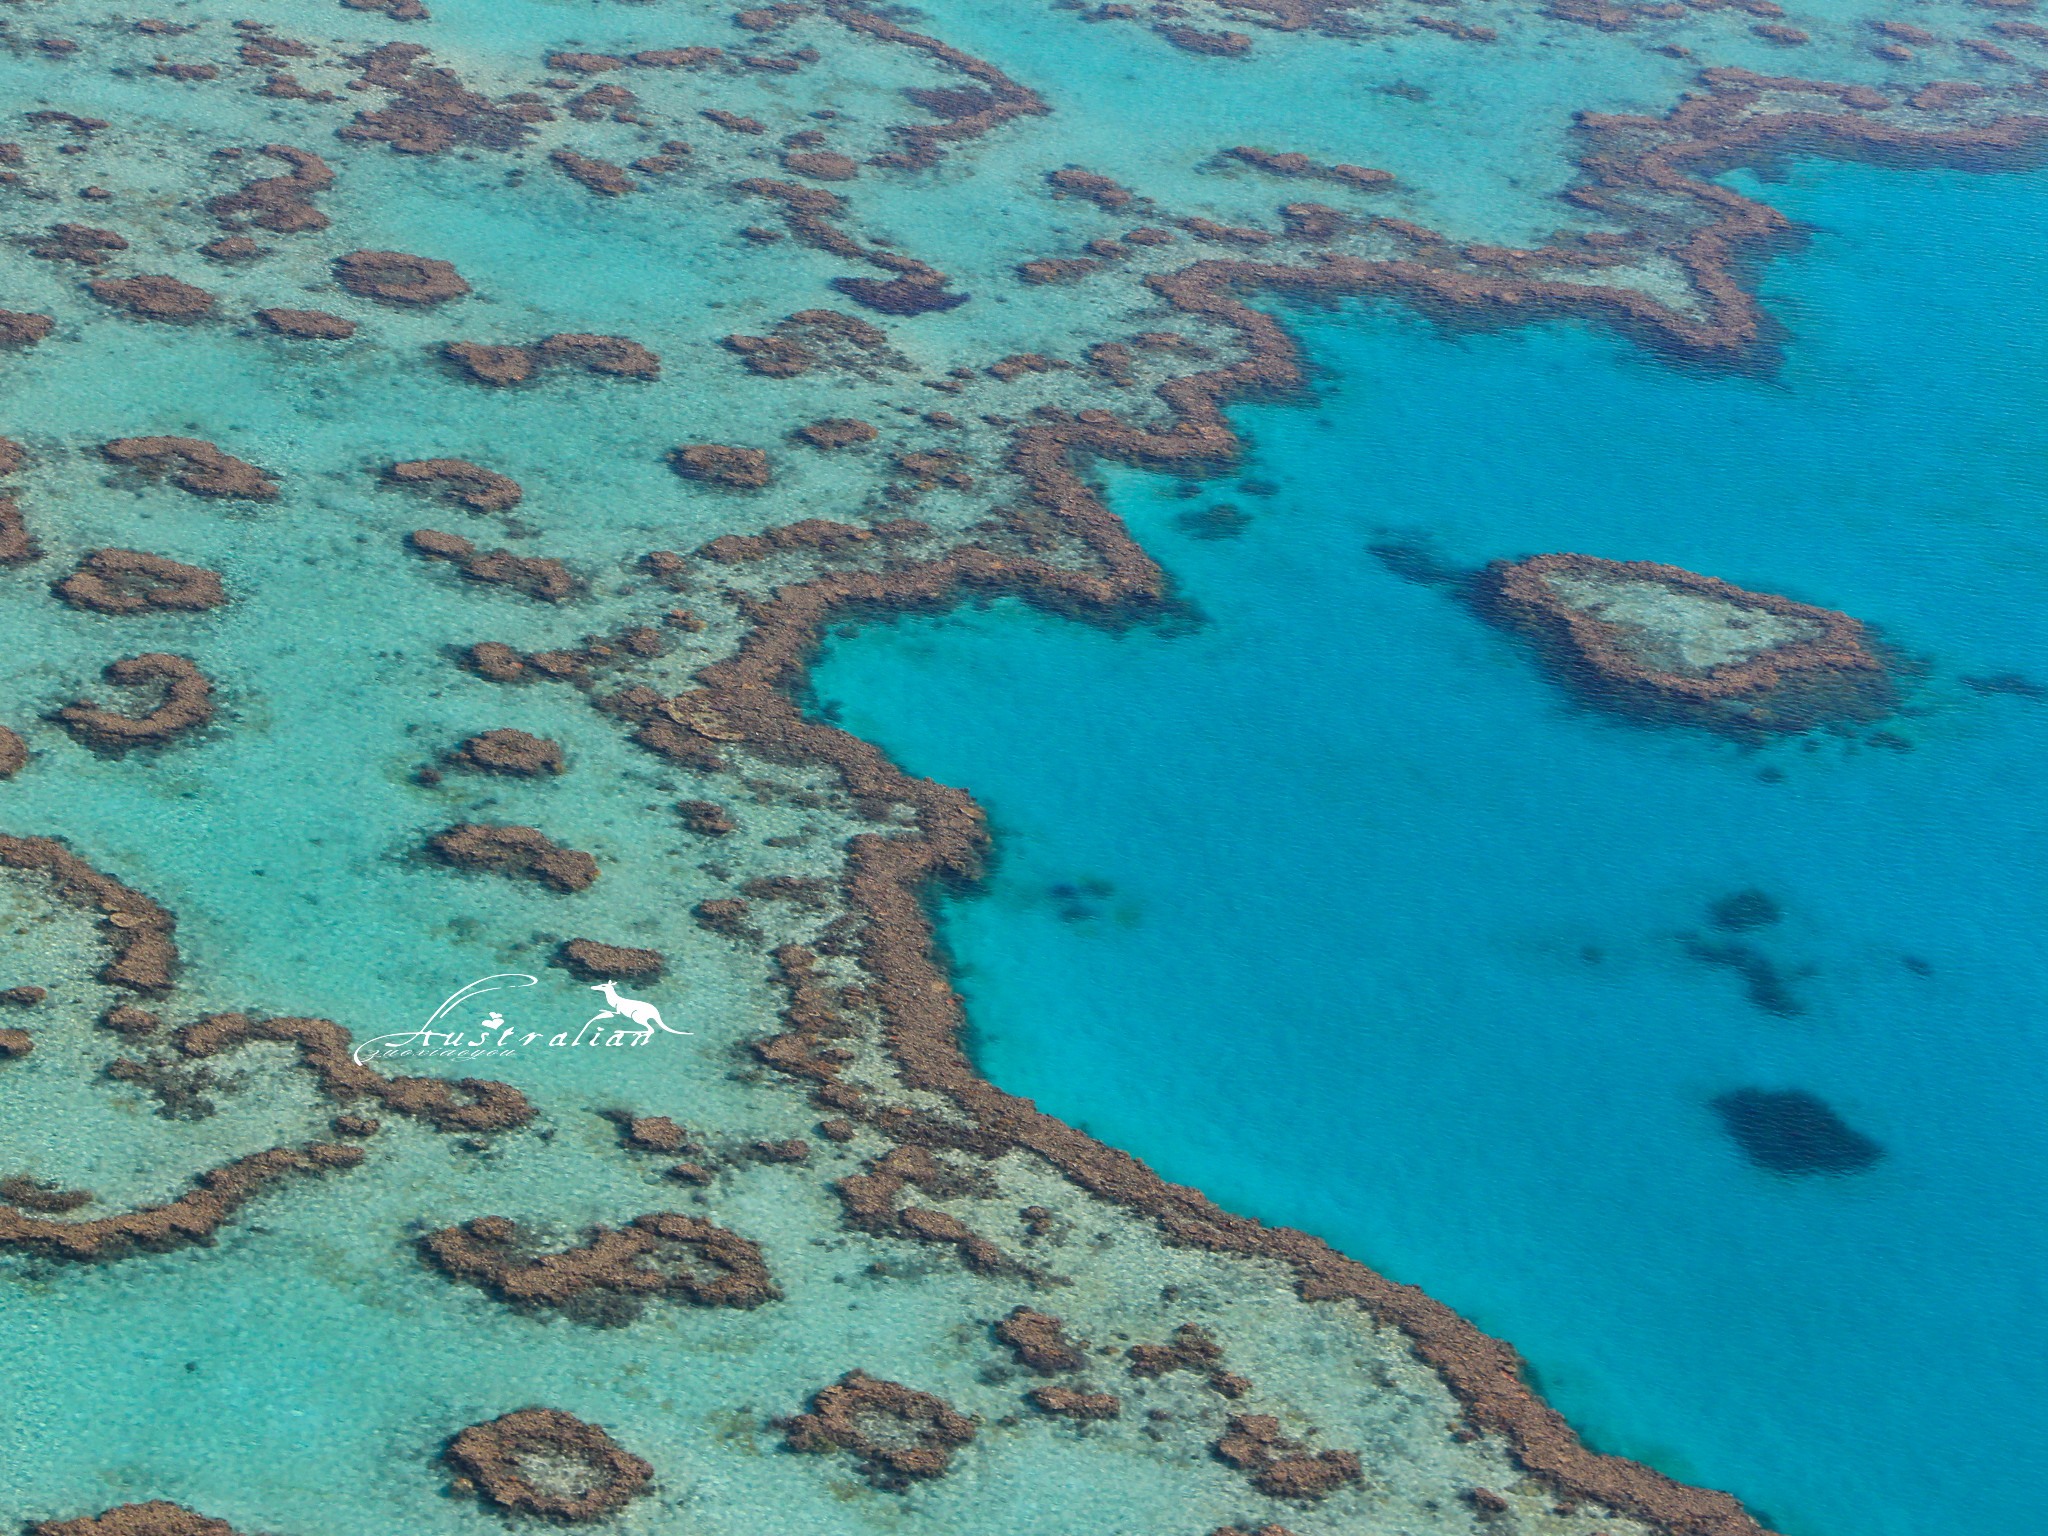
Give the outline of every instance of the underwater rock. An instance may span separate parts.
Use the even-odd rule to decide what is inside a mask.
[[[394,463],[386,473],[389,479],[400,484],[418,486],[440,485],[442,497],[479,513],[502,513],[519,504],[523,496],[522,487],[510,477],[460,459],[434,459]]]
[[[219,238],[199,247],[200,254],[212,260],[225,264],[238,263],[256,259],[268,252],[269,248],[260,246],[250,237],[243,235],[236,235]]]
[[[1884,663],[1866,646],[1863,626],[1845,614],[1742,588],[1668,565],[1554,553],[1486,568],[1477,601],[1491,615],[1536,637],[1548,656],[1597,701],[1627,713],[1690,720],[1726,729],[1801,730],[1825,718],[1872,718],[1890,706]]]
[[[117,755],[142,745],[157,745],[212,721],[212,684],[189,658],[166,653],[148,653],[111,662],[103,673],[109,682],[129,688],[159,683],[166,685],[162,702],[141,716],[132,716],[106,709],[87,699],[61,707],[53,717],[82,743],[104,754]]]
[[[501,1217],[484,1217],[430,1234],[421,1240],[422,1255],[451,1278],[483,1288],[507,1302],[524,1306],[565,1308],[593,1292],[627,1299],[669,1299],[699,1306],[751,1309],[781,1297],[756,1244],[706,1220],[671,1212],[656,1212],[637,1217],[620,1230],[592,1227],[584,1245],[550,1252],[535,1251],[515,1224]]]
[[[6,727],[0,727],[0,780],[13,778],[28,762],[28,750],[25,742],[17,733]]]
[[[1073,165],[1047,173],[1045,180],[1059,193],[1081,197],[1107,211],[1116,212],[1129,206],[1136,200],[1134,194],[1108,177]]]
[[[567,1523],[593,1521],[613,1512],[644,1491],[654,1472],[650,1463],[625,1451],[601,1428],[556,1409],[529,1407],[462,1430],[444,1451],[444,1459],[489,1502],[501,1508]]]
[[[21,444],[11,439],[0,437],[0,475],[7,475],[17,472],[27,461],[27,452]]]
[[[28,1032],[17,1028],[0,1028],[0,1059],[16,1059],[30,1054],[33,1050],[33,1041]]]
[[[120,464],[158,473],[177,465],[171,477],[174,485],[194,494],[217,497],[266,500],[277,496],[280,487],[254,466],[229,455],[205,440],[176,437],[140,437],[113,440],[102,445],[102,455]]]
[[[21,1210],[42,1214],[62,1214],[92,1203],[96,1197],[90,1190],[64,1190],[58,1185],[27,1177],[18,1176],[0,1181],[0,1201]]]
[[[274,332],[304,339],[344,340],[354,336],[357,324],[342,317],[321,311],[271,308],[255,311],[257,319]]]
[[[555,890],[567,893],[584,890],[598,878],[599,868],[591,854],[555,844],[535,827],[462,823],[434,835],[429,841],[430,850],[445,862],[461,868],[535,879]]]
[[[737,488],[756,489],[767,486],[771,477],[766,453],[758,449],[708,443],[679,446],[669,454],[670,467],[678,474],[690,479]]]
[[[142,318],[180,322],[198,319],[211,313],[216,299],[211,293],[166,275],[139,275],[127,279],[104,278],[90,280],[86,286],[100,302],[126,309]]]
[[[502,774],[522,776],[560,775],[565,769],[563,751],[558,743],[517,729],[501,728],[485,732],[464,741],[451,754],[451,759],[460,765]]]
[[[55,593],[69,605],[98,612],[124,614],[151,611],[201,611],[220,606],[228,600],[217,572],[179,563],[165,557],[127,549],[105,549],[89,552],[75,571],[55,585]]]
[[[1710,1102],[1724,1128],[1753,1165],[1781,1174],[1839,1174],[1867,1171],[1885,1156],[1882,1146],[1848,1126],[1820,1097],[1801,1090],[1774,1091],[1746,1087],[1721,1094]]]
[[[802,1452],[850,1451],[858,1458],[870,1483],[889,1491],[903,1491],[912,1479],[933,1479],[947,1473],[954,1451],[975,1439],[975,1423],[936,1396],[854,1370],[813,1396],[810,1411],[779,1422],[790,1448]]]
[[[383,109],[358,113],[353,123],[336,130],[342,139],[386,142],[395,153],[433,156],[459,144],[494,150],[513,150],[528,142],[534,124],[553,120],[553,113],[542,100],[530,93],[516,93],[495,101],[467,89],[453,70],[419,65],[430,50],[417,44],[386,43],[348,60],[363,71],[357,86],[391,91],[391,100]]]
[[[345,290],[358,296],[406,306],[422,306],[442,303],[468,294],[472,289],[450,262],[391,251],[357,250],[335,259],[333,266],[337,280]]]
[[[618,946],[583,938],[568,940],[558,949],[558,957],[564,965],[587,980],[624,979],[637,981],[659,977],[667,966],[665,956],[656,950]]]

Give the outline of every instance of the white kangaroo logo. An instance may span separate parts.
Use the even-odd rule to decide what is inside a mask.
[[[624,1016],[639,1025],[644,1033],[650,1036],[657,1027],[670,1034],[689,1035],[695,1032],[679,1030],[665,1024],[658,1009],[651,1003],[622,996],[618,993],[614,982],[608,980],[589,989],[603,992],[610,1008],[596,1015],[591,1022],[608,1017]]]

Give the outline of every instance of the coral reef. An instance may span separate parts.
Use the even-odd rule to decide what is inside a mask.
[[[643,1491],[653,1474],[652,1465],[622,1449],[603,1429],[555,1408],[529,1407],[460,1431],[445,1450],[444,1459],[462,1475],[463,1485],[476,1487],[485,1499],[497,1507],[567,1523],[592,1522],[618,1509]]]
[[[1062,1320],[1020,1305],[993,1326],[995,1337],[1011,1349],[1019,1363],[1042,1375],[1050,1375],[1081,1370],[1087,1362],[1080,1348],[1065,1337]]]
[[[140,437],[119,439],[104,443],[100,452],[118,464],[154,472],[171,471],[172,483],[194,494],[218,497],[264,500],[276,497],[280,487],[254,466],[229,455],[211,443],[199,439],[176,437]]]
[[[86,285],[94,297],[107,304],[123,308],[142,318],[169,321],[190,321],[210,315],[215,307],[215,297],[211,293],[166,275],[146,274],[124,279],[104,278],[90,280]]]
[[[99,980],[134,991],[153,993],[169,990],[178,962],[178,952],[171,936],[177,920],[168,909],[100,872],[56,839],[0,835],[0,866],[47,874],[54,897],[74,907],[99,910],[104,919],[100,931],[115,956],[99,973]]]
[[[0,780],[10,779],[28,763],[28,749],[25,742],[17,733],[6,727],[0,727]]]
[[[209,723],[213,716],[212,683],[189,658],[159,651],[117,660],[104,668],[107,681],[123,687],[165,686],[162,701],[142,715],[132,717],[83,699],[62,707],[53,717],[78,740],[100,752],[116,756],[138,746],[159,744]]]
[[[1331,1449],[1303,1455],[1303,1446],[1282,1436],[1278,1419],[1265,1415],[1231,1414],[1226,1433],[1214,1444],[1215,1455],[1248,1474],[1257,1490],[1275,1498],[1315,1499],[1362,1478],[1359,1457],[1352,1452]]]
[[[1885,712],[1889,697],[1882,661],[1865,644],[1863,627],[1847,615],[1744,589],[1673,566],[1556,553],[1489,567],[1479,595],[1485,611],[1540,638],[1548,657],[1565,667],[1587,691],[1624,709],[1758,728],[1799,730],[1833,713],[1860,719]]]
[[[451,763],[495,773],[523,776],[558,775],[565,770],[564,756],[558,743],[513,728],[500,728],[481,733],[464,741],[449,754]]]
[[[696,444],[677,447],[668,458],[675,472],[687,478],[713,484],[746,489],[758,489],[769,484],[770,472],[767,456],[763,450],[717,444]]]
[[[0,309],[0,348],[14,348],[32,346],[44,340],[54,328],[54,320],[51,316]]]
[[[452,1278],[483,1288],[505,1301],[524,1306],[566,1308],[595,1292],[631,1301],[662,1298],[699,1306],[752,1308],[781,1297],[756,1244],[706,1220],[671,1212],[657,1212],[636,1217],[622,1229],[591,1228],[583,1245],[555,1251],[537,1251],[516,1225],[502,1217],[484,1217],[430,1234],[421,1240],[422,1256]],[[624,1321],[627,1314],[599,1311],[586,1314],[596,1321]]]
[[[558,951],[558,957],[567,967],[586,979],[613,979],[644,980],[659,976],[666,967],[666,958],[657,950],[617,946],[583,938],[566,941]]]
[[[126,614],[150,611],[204,611],[228,601],[217,572],[179,563],[162,556],[127,549],[100,549],[86,554],[77,569],[57,583],[53,591],[71,606],[103,613]]]
[[[349,293],[407,307],[440,304],[467,294],[472,290],[450,262],[391,251],[357,250],[335,259],[333,266],[337,281]]]
[[[540,600],[558,603],[571,596],[578,588],[576,580],[560,561],[549,557],[518,556],[506,550],[480,551],[472,541],[453,534],[425,529],[408,534],[407,545],[424,556],[453,563],[464,577],[481,583],[507,586]]]
[[[354,322],[324,311],[271,308],[256,311],[256,318],[273,332],[303,339],[344,340],[353,336],[358,328]]]
[[[287,233],[317,232],[328,227],[332,220],[311,205],[311,196],[331,186],[335,175],[327,163],[315,154],[280,144],[265,145],[261,153],[284,162],[291,168],[287,175],[254,179],[235,192],[213,198],[206,206],[226,230],[240,230],[246,223],[272,232]]]
[[[1037,1409],[1051,1415],[1087,1420],[1106,1420],[1121,1417],[1121,1400],[1113,1394],[1091,1392],[1055,1386],[1040,1386],[1033,1389],[1026,1395]]]
[[[946,1474],[954,1451],[975,1439],[975,1423],[936,1396],[854,1370],[813,1396],[810,1411],[780,1422],[790,1448],[801,1452],[850,1451],[861,1460],[864,1473],[877,1487],[900,1492],[913,1479],[932,1479]]]
[[[506,511],[520,503],[524,494],[518,483],[510,477],[460,459],[433,459],[394,463],[387,472],[388,478],[398,484],[424,487],[438,485],[442,496],[475,512],[494,513]]]
[[[443,861],[461,868],[535,879],[560,892],[576,892],[588,888],[599,876],[596,861],[590,854],[557,845],[534,827],[464,823],[433,835],[428,848]]]
[[[153,1501],[118,1506],[95,1516],[62,1521],[45,1521],[30,1528],[30,1536],[238,1536],[228,1523],[164,1500]]]

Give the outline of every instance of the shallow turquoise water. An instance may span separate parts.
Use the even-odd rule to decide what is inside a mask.
[[[1799,166],[1770,199],[1820,229],[1810,249],[1769,269],[1763,290],[1788,332],[1783,368],[1763,378],[1687,371],[1574,327],[1452,338],[1392,308],[1292,317],[1321,374],[1313,403],[1239,407],[1253,489],[1113,473],[1112,500],[1204,615],[1199,628],[1106,634],[1009,605],[865,628],[835,644],[815,675],[821,706],[917,772],[970,787],[991,811],[1000,859],[987,893],[943,912],[987,1073],[1233,1207],[1304,1228],[1453,1304],[1525,1350],[1552,1399],[1599,1445],[1734,1492],[1796,1536],[1935,1536],[2027,1527],[2039,1457],[2029,1404],[2048,1330],[2038,1186],[2048,1159],[2041,1032],[2045,707],[1963,687],[1960,677],[2016,672],[2048,680],[2043,421],[2048,404],[2048,285],[2030,241],[2048,215],[2048,179]],[[1665,561],[1856,613],[1927,669],[1895,730],[1908,753],[1828,734],[1758,749],[1584,713],[1442,591],[1400,580],[1367,551],[1391,529],[1461,566],[1553,549]],[[1868,1174],[1789,1180],[1746,1165],[1705,1105],[1740,1085],[1810,1089],[1888,1151]],[[1751,1006],[1738,976],[1687,954],[1713,900],[1751,886],[1779,901],[1784,921],[1749,937],[1789,981],[1795,1017]],[[1251,516],[1241,537],[1192,539],[1177,518],[1227,501]]]

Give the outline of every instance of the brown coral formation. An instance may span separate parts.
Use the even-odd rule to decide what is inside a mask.
[[[1481,600],[1492,615],[1537,637],[1547,654],[1596,697],[1659,718],[1690,715],[1710,723],[1797,731],[1834,712],[1857,717],[1882,711],[1888,695],[1882,661],[1867,647],[1863,626],[1845,614],[1742,588],[1669,565],[1555,553],[1489,567]]]
[[[553,115],[543,100],[531,93],[515,93],[496,101],[468,89],[453,71],[422,63],[431,50],[414,43],[387,43],[350,59],[362,72],[356,86],[390,92],[386,107],[360,112],[352,123],[336,131],[342,139],[385,143],[398,154],[433,155],[459,145],[495,150],[517,149],[530,138],[534,124],[551,120]],[[415,0],[388,0],[405,6]]]
[[[118,1506],[95,1516],[62,1521],[46,1521],[31,1527],[31,1536],[238,1536],[228,1523],[161,1499],[148,1502]]]
[[[374,1098],[391,1111],[424,1120],[438,1131],[494,1132],[519,1126],[533,1118],[534,1110],[518,1089],[492,1080],[402,1076],[388,1077],[354,1059],[351,1032],[329,1020],[308,1018],[257,1018],[240,1014],[216,1014],[182,1027],[173,1038],[179,1052],[199,1060],[254,1039],[289,1044],[297,1049],[301,1063],[318,1077],[326,1094],[345,1104],[364,1097]]]
[[[517,776],[560,775],[565,769],[564,755],[558,743],[517,729],[501,728],[481,733],[464,741],[449,756],[459,765],[489,772]]]
[[[679,802],[677,808],[689,830],[701,836],[725,836],[736,830],[736,825],[726,811],[715,803],[704,801]]]
[[[127,549],[103,549],[87,553],[76,570],[55,585],[56,594],[71,606],[101,613],[126,614],[153,611],[204,611],[228,601],[217,573],[152,554]]]
[[[10,495],[0,492],[0,567],[29,563],[41,558],[43,552],[40,545],[30,531],[15,499]]]
[[[975,1439],[975,1423],[936,1396],[856,1370],[813,1395],[810,1411],[780,1422],[789,1447],[800,1452],[849,1451],[861,1460],[863,1471],[875,1486],[899,1492],[913,1479],[932,1479],[946,1474],[954,1451]]]
[[[438,486],[443,498],[480,513],[504,512],[519,504],[523,496],[522,488],[510,477],[460,459],[434,459],[394,463],[387,472],[388,478],[397,484],[423,487]]]
[[[263,147],[262,153],[291,167],[287,175],[254,179],[235,192],[213,198],[206,206],[225,229],[238,230],[247,224],[273,232],[286,233],[318,232],[328,227],[332,220],[311,205],[311,196],[332,186],[334,173],[324,160],[312,153],[277,143]]]
[[[0,727],[0,780],[13,778],[27,763],[29,754],[26,744],[18,734],[6,727]]]
[[[1047,1414],[1084,1420],[1107,1420],[1121,1417],[1121,1400],[1113,1394],[1093,1392],[1055,1386],[1039,1386],[1026,1393],[1033,1406]]]
[[[562,1308],[592,1293],[607,1293],[628,1299],[669,1299],[699,1306],[753,1308],[780,1297],[758,1245],[706,1220],[671,1212],[656,1212],[637,1217],[622,1229],[591,1228],[583,1245],[553,1252],[536,1252],[515,1224],[501,1217],[484,1217],[430,1234],[420,1241],[423,1255],[451,1278],[478,1286],[512,1304]]]
[[[201,318],[213,312],[215,298],[211,293],[166,275],[140,275],[123,279],[107,278],[93,279],[86,285],[95,298],[146,319],[183,322]]]
[[[524,383],[543,367],[558,364],[581,366],[587,372],[614,377],[649,379],[660,378],[660,357],[629,338],[619,336],[563,333],[547,337],[530,347],[451,342],[443,345],[443,353],[478,381],[495,385]]]
[[[561,602],[576,592],[577,581],[560,561],[549,557],[518,556],[506,550],[480,551],[471,540],[437,530],[418,530],[407,536],[408,545],[420,554],[454,564],[466,578],[485,584],[503,585],[545,602]]]
[[[199,1175],[195,1189],[169,1203],[87,1221],[59,1220],[24,1213],[12,1206],[0,1204],[0,1245],[21,1247],[53,1257],[72,1259],[107,1258],[207,1241],[243,1204],[266,1187],[292,1173],[315,1173],[355,1166],[363,1160],[362,1148],[335,1144],[313,1144],[299,1149],[277,1148],[246,1157]]]
[[[534,879],[562,893],[585,890],[599,877],[596,861],[589,853],[556,845],[535,827],[464,823],[435,834],[429,841],[429,849],[443,861],[461,868]]]
[[[56,839],[0,835],[0,866],[48,874],[55,897],[71,906],[98,911],[104,916],[100,931],[114,953],[112,961],[99,972],[100,981],[140,992],[160,993],[170,988],[179,956],[171,936],[177,920],[167,908],[98,871]]]
[[[591,1521],[612,1513],[643,1492],[654,1471],[650,1463],[623,1450],[603,1429],[557,1409],[529,1407],[462,1430],[444,1451],[444,1458],[493,1505],[570,1524]]]
[[[129,249],[129,242],[115,231],[71,223],[51,224],[47,236],[31,238],[27,243],[30,254],[42,260],[66,260],[89,266],[99,266],[113,254]]]
[[[112,440],[101,447],[102,455],[119,464],[152,472],[170,471],[173,484],[193,494],[229,498],[267,500],[277,496],[280,487],[255,466],[229,455],[205,440],[178,437],[143,437]]]
[[[398,305],[419,306],[438,304],[466,295],[472,290],[450,262],[391,251],[357,250],[335,259],[333,267],[338,283],[351,294]]]
[[[550,154],[551,161],[592,192],[604,196],[619,196],[638,190],[638,184],[625,174],[623,168],[612,162],[584,156],[566,149],[557,149]]]
[[[1215,1455],[1248,1474],[1257,1490],[1275,1498],[1315,1499],[1361,1479],[1360,1461],[1355,1452],[1327,1450],[1304,1455],[1302,1445],[1282,1437],[1278,1420],[1268,1415],[1238,1415],[1229,1417],[1227,1432],[1214,1444]]]
[[[53,717],[78,740],[97,751],[115,756],[140,746],[157,745],[209,723],[213,717],[212,684],[189,658],[167,653],[148,653],[111,662],[103,673],[109,682],[125,687],[163,686],[162,701],[142,715],[133,716],[110,710],[86,699],[62,707]]]
[[[1087,1364],[1081,1348],[1065,1337],[1062,1320],[1020,1305],[993,1326],[995,1337],[1011,1349],[1019,1363],[1043,1376],[1080,1370]]]
[[[758,449],[716,444],[694,444],[677,447],[669,456],[670,466],[682,477],[707,483],[743,489],[759,489],[769,484],[770,472],[767,454]]]
[[[46,338],[55,326],[51,316],[0,309],[0,347],[15,348],[35,345]]]
[[[644,980],[660,976],[666,967],[666,958],[660,951],[614,945],[584,938],[566,941],[558,951],[558,957],[564,965],[587,980],[619,979]]]
[[[358,328],[354,322],[324,311],[271,308],[256,311],[256,318],[273,332],[302,339],[345,340],[353,336]]]
[[[1322,180],[1361,189],[1379,188],[1392,184],[1395,179],[1391,172],[1345,163],[1323,165],[1298,152],[1275,153],[1248,146],[1237,146],[1225,151],[1230,156],[1272,174]]]
[[[827,418],[810,423],[796,431],[795,436],[814,447],[830,450],[853,446],[874,440],[879,434],[877,429],[867,422],[849,418]]]

